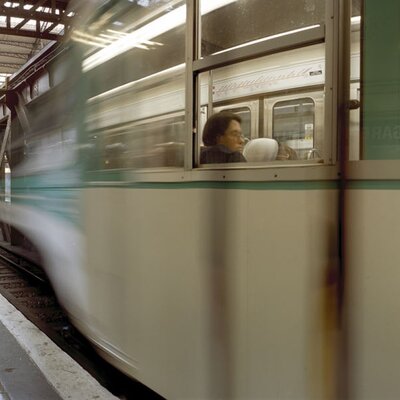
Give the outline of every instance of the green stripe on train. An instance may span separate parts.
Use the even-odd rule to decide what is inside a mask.
[[[232,189],[239,190],[317,190],[338,189],[338,183],[334,181],[290,181],[268,182],[263,181],[259,182],[250,181],[234,182],[230,181],[226,182],[222,181],[192,181],[190,182],[176,182],[166,183],[162,182],[156,183],[145,182],[141,183],[139,182],[128,184],[128,188],[143,189],[223,189],[228,190]]]
[[[67,182],[58,181],[56,185],[54,181],[47,181],[43,176],[39,177],[28,177],[14,178],[12,182],[12,193],[15,194],[20,191],[26,193],[37,193],[37,191],[45,191],[46,195],[50,196],[52,191],[61,193],[64,191],[72,191],[84,188],[121,188],[174,190],[195,189],[225,189],[248,190],[327,190],[339,188],[339,182],[334,180],[298,181],[208,181],[154,182],[132,182],[124,180],[121,173],[107,174],[102,176],[103,180],[97,179],[90,182],[86,182],[80,181],[78,185]],[[346,189],[369,190],[400,190],[400,180],[350,180],[346,182]],[[71,194],[64,194],[68,197]]]
[[[400,190],[400,180],[358,180],[356,181],[348,181],[346,184],[346,188],[350,190]]]
[[[13,188],[11,196],[11,203],[20,206],[27,206],[35,208],[46,213],[70,222],[77,226],[81,225],[79,198],[80,193],[79,189],[73,188],[50,188],[40,189]]]
[[[338,181],[319,180],[313,181],[203,181],[143,182],[127,181],[126,176],[120,171],[110,171],[110,174],[103,174],[88,182],[80,181],[78,186],[61,181],[52,180],[48,180],[43,176],[32,176],[28,177],[14,178],[12,182],[12,190],[13,194],[20,190],[25,192],[52,191],[72,190],[82,188],[110,188],[115,187],[135,189],[160,189],[164,190],[205,189],[226,189],[249,190],[317,190],[338,189]]]

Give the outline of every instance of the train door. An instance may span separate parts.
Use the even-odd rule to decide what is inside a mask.
[[[264,99],[264,128],[265,136],[273,138],[282,146],[286,146],[296,152],[297,159],[314,159],[323,157],[324,139],[323,129],[324,123],[324,95],[322,91],[316,91],[314,92],[298,93],[290,95],[272,97]]]

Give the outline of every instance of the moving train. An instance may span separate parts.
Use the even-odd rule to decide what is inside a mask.
[[[394,318],[396,306],[390,293],[396,289],[396,235],[378,235],[393,216],[398,194],[396,183],[382,186],[381,177],[365,160],[371,147],[363,132],[362,117],[369,115],[362,96],[369,66],[363,52],[368,38],[360,1],[307,0],[301,1],[230,0],[198,1],[106,0],[94,2],[71,2],[71,12],[76,12],[76,24],[63,45],[49,45],[38,59],[10,79],[2,111],[3,144],[1,148],[3,193],[0,209],[3,238],[23,245],[23,235],[40,255],[55,292],[74,324],[112,364],[168,399],[391,399],[399,392],[397,339],[400,328]],[[280,151],[244,163],[200,165],[201,132],[209,115],[228,109],[240,115],[248,150],[255,142],[276,143]],[[383,205],[379,214],[372,213],[377,202]],[[366,6],[369,18],[380,15]],[[394,255],[390,260],[380,258],[382,254]],[[377,280],[376,263],[382,269]]]

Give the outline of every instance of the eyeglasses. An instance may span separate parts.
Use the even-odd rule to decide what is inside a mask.
[[[245,139],[244,135],[236,132],[229,132],[228,134],[233,137],[237,139],[241,139],[243,140]]]

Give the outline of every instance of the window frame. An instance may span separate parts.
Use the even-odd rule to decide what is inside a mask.
[[[185,154],[188,158],[185,163],[185,170],[202,170],[204,166],[199,167],[199,142],[201,144],[199,120],[195,117],[201,114],[200,107],[205,105],[200,103],[200,86],[199,77],[201,73],[211,71],[218,68],[257,58],[263,56],[320,43],[325,43],[325,96],[324,119],[324,133],[325,141],[322,157],[324,167],[333,167],[337,177],[337,154],[336,150],[337,144],[337,112],[339,72],[339,52],[338,39],[340,32],[339,26],[340,18],[340,5],[334,0],[326,0],[326,16],[324,25],[319,25],[303,31],[279,37],[242,47],[229,50],[222,53],[210,55],[199,59],[199,44],[201,21],[199,0],[187,0],[187,51],[186,108],[189,148],[195,144],[193,154]],[[220,164],[217,169],[222,170],[230,169],[237,170],[237,166],[226,164]],[[289,165],[293,170],[295,166],[304,167],[310,164],[308,160]],[[277,168],[275,161],[263,164],[265,169]],[[246,169],[251,180],[252,165],[247,165]],[[281,162],[281,166],[287,168],[288,164]],[[293,173],[294,180],[297,174]]]
[[[311,90],[313,91],[303,91],[294,93],[287,95],[276,95],[266,96],[263,98],[264,126],[264,131],[267,137],[273,138],[273,128],[274,124],[273,115],[273,111],[276,104],[282,102],[300,99],[309,98],[314,102],[314,123],[313,148],[317,148],[319,155],[323,152],[319,149],[323,148],[323,144],[328,141],[329,138],[325,136],[324,123],[324,95],[323,91]]]
[[[115,126],[107,131],[111,138],[113,135],[126,135],[129,137],[128,129],[133,129],[139,127],[145,127],[149,126],[153,123],[162,122],[173,119],[183,117],[182,121],[184,121],[184,111],[175,111],[159,115],[145,118],[123,124],[119,126]],[[179,171],[183,170],[183,166],[157,166],[155,167],[139,167],[134,169],[139,173],[144,172],[163,172],[164,170],[173,171]],[[97,149],[98,159],[103,160],[107,145],[105,144],[108,137],[103,135],[102,127],[90,132],[101,137],[100,138],[100,148]],[[112,172],[116,171],[127,172],[132,168],[126,167],[119,167],[117,168],[104,168],[88,169],[88,172],[92,174],[99,174]],[[184,143],[184,144],[186,148],[186,143]]]
[[[349,63],[350,55],[345,54],[342,43],[345,39],[346,31],[342,26],[350,25],[350,19],[346,20],[343,10],[346,0],[326,0],[326,12],[325,23],[306,30],[237,48],[202,58],[198,58],[201,21],[199,0],[186,0],[185,69],[185,103],[186,141],[183,170],[148,170],[127,172],[125,182],[167,182],[204,181],[308,181],[337,180],[340,175],[337,149],[339,145],[338,131],[342,128],[339,111],[345,100],[344,90],[346,74],[342,67],[344,63]],[[221,164],[214,166],[203,166],[199,169],[199,124],[201,117],[201,107],[205,107],[200,100],[200,73],[211,72],[215,69],[273,54],[321,43],[325,44],[325,70],[324,135],[326,139],[321,160],[272,161],[261,165],[245,165]]]

